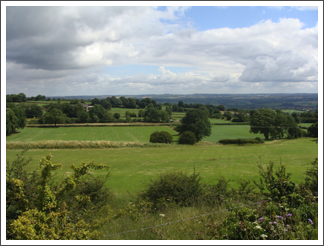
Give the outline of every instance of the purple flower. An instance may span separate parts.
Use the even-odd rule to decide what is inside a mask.
[[[264,219],[264,217],[261,217],[259,220],[259,222],[262,222]]]
[[[286,232],[289,230],[285,229],[283,230]]]
[[[283,217],[282,216],[278,216],[278,219],[279,217],[282,221],[283,219]]]
[[[289,227],[291,227],[287,224],[286,226]]]
[[[287,214],[286,217],[291,217],[293,215],[291,214]]]
[[[276,221],[271,224],[276,224],[277,222]]]
[[[310,219],[307,220],[312,224],[310,225],[313,225],[313,221]]]

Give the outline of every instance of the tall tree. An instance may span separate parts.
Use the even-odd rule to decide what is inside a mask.
[[[182,120],[182,123],[180,129],[180,133],[187,132],[185,131],[190,131],[194,133],[198,141],[202,140],[203,137],[210,136],[211,134],[211,124],[208,118],[208,113],[204,110],[197,109],[193,109],[188,111],[185,116]]]
[[[53,109],[45,113],[47,114],[44,115],[45,123],[48,124],[54,124],[56,127],[56,124],[60,124],[65,123],[66,118],[67,118],[65,114],[60,110],[56,108],[53,108]]]
[[[269,136],[270,136],[275,139],[276,135],[276,132],[274,128],[274,120],[276,116],[276,112],[274,110],[268,109],[260,109],[254,113],[252,119],[251,117],[250,126],[250,132],[255,134],[258,133],[264,134],[265,139],[269,140]]]

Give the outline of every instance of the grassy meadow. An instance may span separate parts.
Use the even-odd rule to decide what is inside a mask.
[[[228,179],[234,180],[245,179],[258,179],[258,173],[257,162],[266,165],[272,160],[275,164],[275,168],[281,161],[286,167],[288,172],[292,173],[292,181],[299,182],[304,179],[304,173],[314,159],[318,154],[318,145],[312,142],[310,138],[300,138],[302,139],[284,140],[278,140],[258,145],[249,145],[243,146],[229,145],[225,146],[219,145],[205,145],[187,146],[174,144],[170,147],[150,148],[125,148],[103,149],[32,149],[27,152],[25,156],[31,156],[33,160],[28,168],[30,171],[35,170],[38,165],[40,159],[50,153],[53,155],[53,163],[59,162],[65,166],[61,169],[56,171],[56,180],[62,179],[66,175],[71,173],[70,165],[94,161],[100,163],[111,165],[111,176],[106,184],[115,193],[122,196],[131,196],[142,190],[150,179],[155,179],[158,174],[172,170],[181,171],[188,173],[192,173],[194,168],[203,178],[203,182],[213,184],[222,176]],[[13,161],[17,155],[22,150],[7,150],[7,160]],[[231,185],[236,188],[236,182],[232,181]],[[100,174],[100,171],[93,171],[94,174]]]

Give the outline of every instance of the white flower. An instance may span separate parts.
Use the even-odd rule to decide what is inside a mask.
[[[165,214],[160,214],[161,217],[165,217]]]
[[[264,234],[263,234],[261,235],[260,236],[260,237],[265,238],[268,236]]]
[[[260,226],[255,226],[255,229],[261,229],[262,231],[262,227]]]

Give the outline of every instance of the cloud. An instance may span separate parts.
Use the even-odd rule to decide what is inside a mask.
[[[6,56],[7,92],[15,93],[22,83],[29,90],[28,94],[35,94],[38,88],[54,95],[61,93],[84,94],[90,93],[97,94],[104,91],[109,94],[127,91],[134,94],[146,91],[171,93],[185,91],[193,93],[204,90],[210,92],[229,91],[238,89],[251,90],[263,89],[267,86],[263,82],[285,85],[289,82],[302,82],[314,89],[313,83],[318,81],[318,27],[303,29],[304,24],[297,19],[280,19],[277,23],[267,19],[250,27],[240,28],[222,28],[199,31],[187,26],[183,19],[188,7],[168,7],[164,12],[155,7],[7,7],[7,34],[6,38],[7,52]],[[132,64],[158,66],[159,75],[151,75],[142,70],[135,76],[114,77],[104,73],[105,68],[111,66],[123,66]],[[191,67],[196,68],[186,73],[177,73],[164,69],[168,66],[177,67]]]

